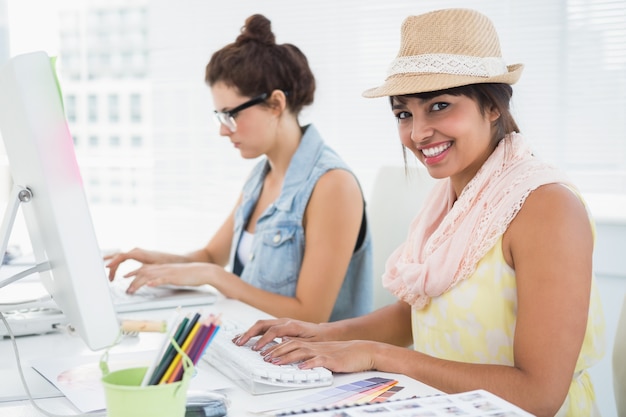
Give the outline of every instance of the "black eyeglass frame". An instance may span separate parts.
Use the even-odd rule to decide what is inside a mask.
[[[261,103],[265,101],[271,95],[268,93],[264,93],[260,95],[253,98],[230,110],[222,111],[214,110],[214,114],[218,123],[227,127],[234,133],[236,130],[237,125],[235,119],[236,115],[243,110],[253,106]]]

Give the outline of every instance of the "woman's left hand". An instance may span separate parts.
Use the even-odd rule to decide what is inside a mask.
[[[279,365],[300,362],[299,367],[303,369],[308,369],[316,367],[323,367],[335,372],[340,372],[344,373],[365,371],[375,369],[374,355],[378,342],[357,340],[349,341],[311,342],[285,338],[281,343],[262,350],[261,353],[266,361]]]

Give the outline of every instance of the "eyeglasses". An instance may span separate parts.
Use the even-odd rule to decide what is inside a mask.
[[[223,125],[227,127],[232,133],[235,133],[237,129],[237,124],[235,120],[236,117],[239,112],[245,109],[263,102],[267,99],[269,95],[268,93],[264,93],[230,110],[222,112],[215,110],[214,113],[215,119],[218,126]]]

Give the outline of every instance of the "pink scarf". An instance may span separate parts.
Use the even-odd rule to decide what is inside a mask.
[[[557,169],[534,158],[530,148],[521,135],[513,133],[502,139],[492,154],[473,178],[466,186],[456,201],[449,178],[437,182],[419,213],[410,225],[407,240],[392,253],[386,263],[386,270],[383,276],[383,285],[399,298],[419,309],[427,305],[430,298],[441,295],[472,274],[477,264],[493,246],[519,211],[528,195],[541,185],[552,183],[564,183],[573,188],[564,174]]]

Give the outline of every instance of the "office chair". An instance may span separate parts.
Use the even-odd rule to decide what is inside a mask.
[[[617,411],[619,416],[626,416],[626,296],[625,296],[618,321],[614,342],[612,357],[613,381],[613,387]]]
[[[383,287],[381,278],[383,274],[387,257],[405,240],[411,222],[421,207],[423,201],[435,181],[423,167],[411,166],[406,168],[401,165],[396,166],[382,166],[377,172],[367,208],[369,223],[373,241],[373,264],[374,308],[376,309],[396,301],[395,297]]]

